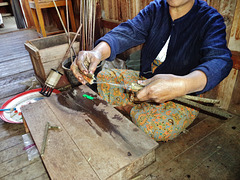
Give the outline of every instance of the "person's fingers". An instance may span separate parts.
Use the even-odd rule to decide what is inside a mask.
[[[89,73],[92,74],[95,72],[99,63],[99,61],[97,60],[92,60],[89,67]]]
[[[146,86],[152,82],[152,78],[144,80],[138,80],[138,84],[143,85],[141,86]]]
[[[80,70],[81,71],[85,74],[88,74],[88,68],[85,66],[84,61],[88,60],[87,53],[84,52],[80,52],[78,56],[77,57],[74,62],[75,62],[75,63],[78,67]]]
[[[144,88],[140,90],[137,94],[137,96],[136,96],[139,101],[144,101],[149,100],[149,96],[148,89],[149,88],[145,87]]]
[[[83,84],[86,84],[87,83],[84,79],[80,72],[78,67],[75,62],[73,62],[70,68],[74,75],[78,80],[80,82]]]

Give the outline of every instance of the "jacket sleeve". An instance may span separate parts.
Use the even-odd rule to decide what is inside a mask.
[[[145,42],[146,37],[148,36],[148,32],[150,28],[152,21],[153,16],[154,18],[154,10],[156,7],[156,2],[151,2],[150,4],[140,11],[138,15],[131,20],[129,20],[121,24],[110,31],[101,38],[96,41],[95,45],[96,45],[102,41],[104,41],[108,43],[111,48],[111,53],[110,58],[106,59],[110,61],[115,59],[116,55],[121,53],[128,49],[141,44]]]
[[[232,60],[231,59],[231,53],[229,49],[227,48],[226,35],[226,27],[222,16],[216,12],[218,14],[216,15],[211,17],[207,23],[207,25],[206,23],[207,28],[202,28],[207,30],[205,30],[202,35],[203,41],[200,51],[201,57],[200,61],[200,65],[193,69],[192,71],[199,70],[205,73],[207,77],[207,83],[205,87],[202,91],[196,93],[200,94],[210,90],[216,86],[228,75],[232,68],[233,64]]]

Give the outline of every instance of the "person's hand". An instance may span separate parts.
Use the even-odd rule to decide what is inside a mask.
[[[139,80],[138,83],[145,86],[144,88],[140,90],[137,94],[137,99],[140,101],[149,101],[157,103],[162,103],[175,98],[178,97],[185,95],[186,93],[185,81],[184,81],[183,77],[170,74],[158,74],[151,78],[146,80]]]
[[[97,67],[97,66],[100,62],[101,57],[100,53],[99,53],[95,51],[80,51],[78,55],[72,64],[70,69],[71,69],[74,75],[78,80],[80,82],[83,84],[85,84],[87,83],[84,79],[81,73],[79,72],[81,71],[85,74],[93,74],[95,71]]]

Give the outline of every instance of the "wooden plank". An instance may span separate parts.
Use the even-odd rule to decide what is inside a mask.
[[[227,177],[226,179],[234,179],[239,176],[239,168],[240,154],[239,156],[240,145],[239,141],[240,133],[237,133],[237,137],[235,130],[239,131],[240,127],[240,121],[239,117],[235,117],[224,124],[215,131],[211,133],[197,144],[180,154],[174,159],[168,163],[160,164],[158,170],[152,174],[153,177],[165,179],[172,179],[195,178],[191,175],[193,171],[199,173],[197,177],[201,179],[207,179],[211,178],[216,179],[225,179],[222,177]],[[203,166],[208,166],[208,160],[212,165],[213,171],[201,171]],[[227,172],[229,174],[224,174]]]
[[[240,50],[239,52],[235,51],[232,51],[232,56],[233,64],[233,68],[238,69],[236,70],[240,70]]]
[[[17,83],[21,83],[19,82],[23,83],[23,82],[28,80],[26,79],[33,78],[34,74],[33,70],[30,70],[19,74],[15,74],[11,76],[5,77],[0,77],[0,89],[2,88],[3,90],[3,86],[10,85],[8,84],[14,83],[12,84]]]
[[[103,28],[107,28],[112,29],[120,24],[121,22],[114,20],[106,19],[102,19],[101,21],[101,25]]]
[[[30,59],[29,56],[30,55],[26,52],[27,51],[23,49],[21,50],[16,49],[15,53],[14,51],[5,50],[5,53],[3,53],[3,58],[1,58],[0,63],[1,63],[12,60],[20,58],[24,58],[28,59],[26,58]]]
[[[30,130],[35,143],[38,149],[41,151],[44,132],[45,126],[48,121],[53,125],[57,125],[61,127],[63,131],[57,132],[49,132],[48,139],[52,142],[47,144],[46,150],[44,154],[43,161],[46,167],[47,168],[52,179],[77,179],[80,177],[84,177],[84,179],[99,179],[88,163],[83,155],[78,151],[78,147],[74,144],[69,136],[67,131],[65,129],[60,123],[45,101],[40,101],[31,105],[34,106],[23,106],[23,114],[24,118],[28,120],[27,124]],[[32,123],[28,122],[32,119],[39,120],[41,121],[35,121],[38,123]],[[36,109],[34,110],[36,114],[30,113],[33,112],[32,108]],[[40,110],[45,113],[38,113],[39,109]]]
[[[72,140],[97,175],[100,179],[117,178],[123,177],[123,179],[127,179],[142,168],[150,163],[152,163],[155,157],[153,152],[158,144],[149,137],[128,120],[121,114],[103,101],[92,91],[86,86],[80,86],[79,89],[75,89],[64,94],[52,97],[44,100],[47,105],[43,104],[37,106],[38,102],[28,106],[23,106],[23,115],[27,123],[34,140],[40,150],[42,140],[43,128],[39,133],[33,132],[35,128],[39,129],[44,127],[45,124],[41,124],[31,123],[31,117],[29,115],[32,108],[41,110],[44,107],[48,108],[38,112],[38,114],[44,114],[40,112],[54,113],[56,117],[41,117],[42,122],[46,123],[47,119],[52,124],[60,124],[63,129],[67,131]],[[64,145],[64,150],[60,150],[58,146],[49,145],[44,157],[49,157],[43,160],[51,177],[54,177],[51,171],[53,167],[49,163],[49,159],[53,154],[51,152],[57,149],[62,152],[72,153],[66,150]],[[82,97],[83,93],[86,93],[94,97],[93,101]],[[61,137],[61,133],[58,133],[57,137]],[[129,166],[134,162],[135,162],[133,166]],[[62,142],[66,141],[62,138]],[[51,140],[52,142],[56,143],[55,141]],[[53,149],[50,147],[56,147]],[[55,160],[55,166],[57,163]]]
[[[240,116],[240,92],[239,94],[240,90],[240,73],[238,73],[238,75],[236,79],[237,79],[235,85],[232,95],[232,97],[229,108],[229,111],[232,112],[232,113]]]
[[[185,133],[180,134],[177,138],[171,141],[165,142],[159,142],[159,146],[156,151],[156,162],[148,167],[142,171],[136,176],[141,175],[144,177],[147,176],[161,168],[161,166],[170,162],[183,153],[189,149],[193,147],[201,141],[212,132],[219,128],[223,123],[224,125],[225,121],[215,118],[207,116],[203,114],[199,114],[200,118],[198,123],[194,125],[187,129]]]
[[[24,44],[26,40],[25,39],[21,40],[15,39],[18,41],[14,42],[13,40],[11,41],[8,40],[10,39],[4,39],[6,42],[7,43],[3,46],[1,46],[1,51],[4,53],[6,53],[6,50],[10,51],[14,51],[13,52],[17,50],[24,50],[25,53],[28,54],[24,47]],[[13,42],[15,46],[16,44],[16,47],[14,49],[12,48],[13,46]]]
[[[237,3],[235,9],[234,20],[232,26],[231,32],[230,34],[230,38],[228,46],[230,49],[230,50],[234,51],[238,51],[239,53],[240,49],[240,1],[237,1]]]
[[[0,77],[5,77],[13,75],[19,73],[31,70],[32,68],[33,70],[32,64],[29,57],[22,57],[22,58],[11,60],[13,61],[8,62],[4,62],[0,63]],[[14,69],[12,68],[15,67]],[[16,66],[17,64],[17,68]],[[22,63],[19,63],[20,62]]]
[[[22,142],[22,135],[24,134],[24,130],[23,132],[22,130],[20,135],[16,133],[17,134],[13,134],[15,135],[4,140],[1,139],[0,145],[1,143],[0,151],[2,151],[12,147],[16,145],[17,145]]]
[[[40,157],[32,162],[27,160],[25,165],[27,165],[20,168],[18,169],[14,168],[10,171],[12,172],[10,173],[5,176],[0,179],[2,180],[20,180],[18,179],[31,180],[37,178],[42,175],[44,175],[46,174],[46,170],[45,170],[43,165],[40,159]],[[22,159],[18,159],[22,162],[20,163],[23,164],[24,158]],[[19,165],[17,164],[16,164],[17,166]],[[15,165],[14,163],[12,164]],[[16,161],[12,161],[14,162]]]
[[[35,180],[49,180],[49,177],[47,173],[44,173],[44,174],[36,178],[33,179]]]
[[[57,46],[49,47],[45,49],[39,50],[39,54],[42,62],[43,64],[50,61],[57,61],[58,63],[61,62],[61,61],[65,54],[69,46],[67,43],[65,44],[59,45]],[[79,42],[75,42],[73,45],[73,47],[75,51],[75,53],[78,53],[79,49]],[[69,55],[70,57],[70,54]]]
[[[33,163],[35,161],[28,161],[28,158],[26,153],[23,154],[13,159],[9,159],[9,160],[4,162],[0,164],[0,178],[2,178],[7,175],[13,173],[13,172],[23,168],[26,166],[27,166]],[[20,162],[22,163],[19,163]]]
[[[33,70],[29,70],[31,71],[24,72],[13,76],[2,78],[0,78],[0,89],[1,93],[0,95],[0,99],[11,96],[16,95],[23,92],[29,88],[29,87],[34,84],[30,84],[31,80],[32,80],[34,76],[33,77],[34,73]],[[29,83],[27,83],[28,81]]]
[[[157,151],[159,155],[159,157],[157,157],[161,162],[166,163],[193,146],[203,139],[211,132],[215,130],[224,123],[224,121],[216,118],[210,117],[209,117],[199,123],[191,128],[185,133],[183,133],[176,139],[167,143],[161,144],[161,148],[157,149]]]
[[[13,40],[15,39],[16,41],[23,40],[25,41],[28,40],[35,38],[38,38],[38,36],[35,30],[31,29],[23,29],[25,30],[20,30],[13,32],[12,32],[1,34],[1,39],[7,39],[8,41]]]
[[[20,58],[24,58],[22,59],[29,58],[29,54],[28,54],[25,52],[16,52],[15,54],[9,55],[5,55],[4,53],[4,58],[2,58],[0,59],[0,63],[4,62],[8,62],[15,59]]]
[[[27,27],[29,28],[34,27],[34,23],[32,15],[30,10],[29,1],[27,0],[21,0],[22,7],[24,12],[24,16],[26,20]]]
[[[226,26],[226,31],[227,35],[226,39],[228,43],[229,41],[230,35],[233,22],[235,9],[237,2],[237,0],[230,0],[226,1],[222,0],[205,0],[208,4],[218,10],[219,13],[223,16]]]
[[[27,152],[24,149],[24,145],[22,141],[19,141],[19,144],[18,144],[14,146],[9,148],[2,151],[0,151],[0,164],[10,159],[14,159],[16,157],[25,153]]]
[[[239,152],[240,148],[240,144],[239,141],[240,135],[239,130],[240,128],[239,117],[236,117],[225,124],[218,130],[207,139],[209,139],[214,143],[210,143],[213,144],[215,143],[219,145],[217,148],[216,152],[211,154],[211,156],[205,159],[203,163],[202,163],[197,167],[194,170],[192,174],[194,175],[196,174],[200,175],[205,174],[209,176],[207,177],[215,178],[215,180],[218,176],[220,179],[237,179],[239,178],[240,156]]]
[[[68,40],[65,34],[66,33],[64,33],[60,34],[51,36],[38,39],[33,39],[29,41],[29,42],[39,50],[44,49],[50,47],[61,45],[69,42],[68,41]],[[70,33],[70,35],[71,41],[72,41],[76,33]],[[77,37],[76,42],[78,42],[81,40],[78,38]]]
[[[1,106],[8,100],[13,97],[14,97],[13,94],[12,96],[8,96],[1,99],[0,100],[0,106]],[[0,118],[0,123],[3,122]]]
[[[1,124],[0,125],[0,141],[1,141],[8,139],[8,138],[23,134],[24,132],[24,128],[22,124],[15,124],[7,123],[3,121],[0,119]],[[1,145],[0,149],[3,150],[2,148],[7,145],[6,143],[2,142],[0,142],[1,144]]]
[[[84,92],[90,93],[93,97],[97,95],[84,86],[80,86],[75,102],[81,102],[88,107],[91,112],[91,116],[87,115],[78,114],[77,116],[78,118],[74,118],[76,115],[69,116],[69,114],[62,113],[65,109],[55,109],[53,104],[60,103],[56,102],[46,101],[54,111],[58,117],[61,122],[69,131],[70,136],[73,137],[75,142],[81,150],[85,157],[91,157],[90,163],[93,168],[98,174],[101,179],[106,179],[116,172],[120,169],[135,161],[142,156],[146,155],[146,154],[158,145],[155,141],[150,141],[149,137],[142,132],[137,130],[136,126],[131,123],[121,114],[110,106],[106,106],[105,101],[101,101],[96,103],[90,101],[86,101],[82,96]],[[73,126],[65,119],[75,119],[74,126]],[[110,156],[115,158],[106,165],[106,161]],[[80,125],[78,122],[80,118],[87,121]],[[100,157],[99,152],[104,152],[111,147],[111,151],[109,149],[107,154],[103,153]],[[79,132],[79,127],[84,127],[84,131]],[[114,120],[116,116],[119,116],[119,121]],[[95,133],[100,137],[94,139]],[[132,153],[130,157],[127,156],[128,152]],[[84,137],[84,135],[87,136],[84,140],[79,137]],[[63,100],[69,101],[64,96]],[[95,122],[100,127],[94,126]],[[118,145],[116,146],[111,146],[113,143]],[[103,170],[102,167],[109,167]],[[92,142],[92,144],[86,143],[90,141]],[[90,103],[89,107],[85,104]],[[92,107],[99,106],[93,109],[92,109]],[[103,124],[99,124],[101,120]],[[136,129],[136,132],[131,130]],[[98,133],[102,133],[101,135]]]
[[[238,70],[237,70],[233,68],[228,76],[219,84],[218,91],[218,98],[220,101],[220,105],[219,103],[220,108],[227,110],[228,110],[231,100],[237,76],[238,76]]]
[[[7,85],[4,85],[1,89],[0,87],[1,91],[0,98],[8,97],[14,95],[16,95],[23,92],[28,89],[28,86],[20,83],[23,81],[19,81],[19,82],[12,83]]]

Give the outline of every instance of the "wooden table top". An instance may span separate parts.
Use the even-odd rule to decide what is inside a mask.
[[[23,107],[22,111],[24,119],[29,129],[35,143],[39,151],[41,152],[45,126],[48,121],[52,125],[60,126],[62,130],[49,130],[45,151],[42,159],[51,179],[80,179],[107,179],[128,179],[142,169],[155,161],[155,149],[159,144],[148,136],[129,120],[101,98],[87,86],[83,85],[76,88]],[[85,94],[95,98],[91,100],[83,96]]]

